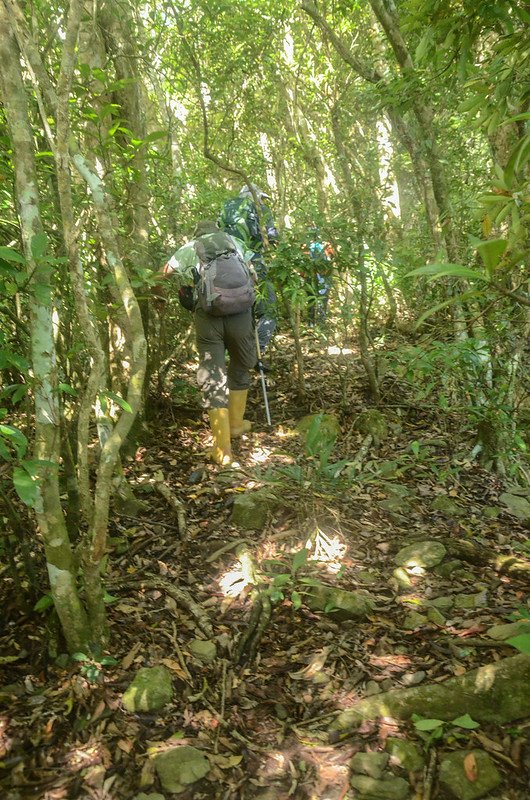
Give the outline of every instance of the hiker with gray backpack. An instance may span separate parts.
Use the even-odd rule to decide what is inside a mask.
[[[199,363],[197,378],[209,416],[214,442],[211,459],[222,466],[232,463],[231,439],[249,431],[252,424],[244,418],[251,371],[257,362],[252,315],[255,293],[256,276],[249,262],[251,255],[237,239],[220,230],[214,221],[206,220],[198,223],[194,238],[174,253],[159,273],[160,279],[170,277],[179,283],[179,303],[193,312]],[[159,283],[154,290],[155,301],[166,301]],[[226,361],[226,351],[229,355],[228,367]]]
[[[263,356],[277,325],[276,295],[271,281],[267,278],[268,269],[266,258],[267,249],[277,244],[279,236],[270,208],[265,204],[265,200],[271,198],[267,193],[254,184],[249,184],[242,187],[237,197],[229,198],[223,205],[219,218],[219,225],[222,230],[244,242],[245,247],[252,251],[251,259],[259,281],[259,296],[254,309],[260,352],[260,364]],[[260,202],[258,206],[255,201],[254,197]]]

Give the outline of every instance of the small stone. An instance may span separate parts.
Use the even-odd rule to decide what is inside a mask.
[[[405,739],[402,739],[389,737],[386,741],[385,747],[389,754],[391,764],[398,766],[408,771],[415,772],[424,768],[425,760],[418,747],[413,743]]]
[[[446,553],[446,549],[441,542],[433,541],[423,541],[414,543],[403,548],[397,553],[394,559],[395,563],[399,566],[407,568],[419,567],[428,568],[438,565],[443,559]]]
[[[454,603],[454,598],[450,596],[439,596],[441,597],[434,598],[430,600],[430,605],[435,608],[445,610],[451,609]]]
[[[361,590],[354,592],[340,589],[322,584],[311,588],[311,592],[307,597],[307,604],[313,610],[319,610],[331,614],[340,620],[364,617],[373,611],[375,603],[368,592]]]
[[[408,515],[411,511],[411,507],[407,500],[402,497],[395,495],[383,500],[378,503],[379,507],[384,510],[395,514]]]
[[[487,602],[487,592],[481,592],[476,594],[459,594],[455,596],[455,609],[471,609],[485,606]]]
[[[368,584],[374,584],[379,582],[379,577],[377,573],[371,570],[359,570],[358,577],[361,582]]]
[[[406,615],[403,624],[403,628],[406,630],[415,630],[427,624],[428,620],[426,616],[414,611],[413,611]]]
[[[398,567],[392,573],[400,588],[406,589],[412,587],[413,583],[411,578],[407,571],[403,567]]]
[[[410,787],[407,781],[399,777],[385,777],[381,781],[368,776],[360,775],[352,775],[350,780],[351,786],[358,790],[360,796],[366,800],[405,800],[409,797]]]
[[[369,434],[378,442],[387,438],[389,433],[387,423],[383,414],[376,409],[370,409],[361,412],[354,422],[354,428],[365,435]]]
[[[450,498],[444,495],[440,495],[433,500],[431,507],[435,511],[437,511],[445,516],[452,517],[459,517],[465,514],[465,510],[458,506],[456,502]]]
[[[194,657],[205,663],[210,663],[214,661],[217,655],[216,645],[212,642],[198,639],[194,639],[189,643],[189,647]]]
[[[381,693],[381,688],[377,682],[371,680],[367,682],[364,691],[364,695],[367,697],[373,696],[377,694]]]
[[[489,755],[480,749],[471,751],[459,751],[451,753],[445,756],[440,764],[439,777],[440,781],[457,800],[477,800],[487,795],[501,783],[501,776]],[[464,760],[472,752],[476,765],[476,780],[470,781],[466,776]]]
[[[427,611],[427,617],[430,622],[440,627],[444,627],[446,623],[446,620],[442,613],[435,607],[430,607]]]
[[[501,624],[490,627],[486,632],[487,636],[496,640],[505,640],[518,635],[530,634],[530,620],[522,620],[511,623]]]
[[[163,666],[148,668],[141,668],[123,695],[122,701],[125,709],[130,712],[146,712],[159,710],[171,702],[173,695],[173,689],[171,675],[168,669]]]
[[[530,522],[530,502],[524,497],[508,493],[501,494],[499,499],[501,503],[507,507],[508,512],[514,516],[522,522]]]
[[[336,415],[322,412],[318,414],[310,414],[303,417],[299,420],[296,426],[297,433],[307,434],[310,429],[314,429],[316,438],[318,442],[330,444],[335,441],[341,432],[340,423]]]
[[[134,800],[165,800],[164,796],[159,793],[146,793],[142,792],[135,796]]]
[[[404,673],[401,677],[401,681],[404,686],[408,687],[412,686],[417,685],[423,681],[426,677],[426,672],[421,670],[411,673]]]
[[[389,759],[388,753],[376,752],[358,752],[353,757],[351,763],[351,768],[354,772],[368,775],[373,778],[379,779],[382,775],[388,763]]]
[[[231,522],[246,530],[259,530],[264,527],[270,514],[276,509],[279,503],[278,499],[267,490],[256,490],[258,491],[247,492],[236,496],[234,500],[231,518]]]
[[[175,747],[159,754],[155,758],[155,768],[160,780],[162,787],[165,791],[177,793],[182,792],[188,786],[199,780],[209,772],[210,768],[209,761],[200,750],[192,746],[185,745]]]
[[[500,507],[494,506],[485,506],[482,510],[482,515],[487,519],[496,519],[499,515],[501,511]]]
[[[460,570],[462,566],[462,562],[457,559],[453,559],[438,565],[434,570],[436,574],[446,578],[450,577],[459,570]]]

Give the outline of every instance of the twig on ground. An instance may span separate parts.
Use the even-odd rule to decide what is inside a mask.
[[[434,782],[434,777],[437,759],[437,753],[435,748],[433,747],[430,752],[429,761],[425,768],[424,773],[423,789],[422,800],[431,800],[432,791]]]
[[[176,496],[166,484],[160,481],[156,481],[154,484],[155,489],[166,501],[176,513],[177,517],[178,529],[181,539],[184,540],[186,533],[186,522],[185,509],[184,505]]]

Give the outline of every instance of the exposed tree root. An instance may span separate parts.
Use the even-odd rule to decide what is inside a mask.
[[[445,546],[449,554],[456,557],[477,565],[487,566],[500,573],[527,580],[530,578],[530,561],[512,556],[498,554],[495,550],[466,540],[449,538],[439,539]]]
[[[250,662],[255,658],[260,642],[267,627],[270,621],[272,610],[270,598],[265,592],[256,591],[253,597],[254,603],[248,624],[245,630],[241,635],[234,656],[234,662],[238,664],[244,662]]]
[[[489,721],[498,724],[512,721],[530,715],[530,655],[520,654],[479,668],[459,677],[451,678],[442,683],[424,685],[408,689],[399,689],[370,697],[343,711],[330,727],[332,740],[336,741],[347,737],[352,729],[364,721],[387,717],[406,720],[414,713],[427,717],[449,720],[468,712],[476,721]]]
[[[186,591],[173,585],[170,581],[159,576],[146,578],[130,576],[132,578],[109,581],[107,585],[114,588],[131,586],[133,584],[141,584],[142,588],[148,589],[161,590],[174,599],[177,604],[183,607],[194,617],[200,630],[209,638],[213,637],[214,633],[211,624],[207,615],[201,607],[192,598],[190,594]]]

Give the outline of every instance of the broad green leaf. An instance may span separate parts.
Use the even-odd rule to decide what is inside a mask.
[[[90,661],[90,656],[82,652],[76,652],[71,656],[72,660],[73,660],[81,662],[84,661]]]
[[[73,396],[78,396],[78,391],[68,384],[64,383],[59,383],[58,386],[58,390]]]
[[[32,254],[35,259],[41,258],[45,253],[47,249],[48,245],[48,236],[43,232],[34,235],[31,239],[30,247]]]
[[[419,453],[420,449],[420,442],[416,440],[412,442],[410,446],[412,451],[416,457]]]
[[[309,552],[307,548],[303,548],[294,554],[292,564],[292,572],[295,573],[303,566],[307,563],[308,556]]]
[[[476,248],[480,255],[489,274],[493,272],[498,265],[507,247],[507,241],[503,239],[493,239],[479,244]]]
[[[100,664],[103,666],[108,666],[117,665],[119,661],[115,658],[111,656],[103,656],[100,660]]]
[[[444,725],[444,721],[437,719],[418,719],[414,721],[414,725],[417,730],[422,731],[432,731],[441,727]]]
[[[514,647],[521,652],[525,654],[530,655],[530,633],[519,635],[506,640],[507,643]]]
[[[467,729],[475,729],[480,727],[480,723],[479,723],[472,719],[470,715],[466,713],[466,714],[457,718],[451,721],[451,724],[455,725],[455,726]]]
[[[432,307],[426,311],[420,316],[415,324],[416,327],[420,327],[424,321],[444,308],[459,302],[463,302],[467,299],[481,295],[483,292],[475,291],[469,291],[461,294],[457,294],[446,300]]]
[[[53,606],[53,600],[50,594],[46,594],[39,599],[35,604],[33,608],[34,611],[42,612]]]
[[[291,581],[291,574],[287,573],[283,573],[275,576],[273,580],[273,586],[278,587],[284,586]]]
[[[157,130],[159,131],[154,131],[146,136],[143,140],[143,144],[163,139],[167,137],[167,132],[163,130]]]
[[[25,469],[17,466],[13,471],[13,483],[16,491],[19,497],[25,505],[32,508],[34,507],[37,499],[38,491],[38,487],[36,482],[28,473]]]
[[[291,601],[293,605],[293,607],[297,610],[301,607],[302,603],[301,595],[297,591],[293,591],[291,594]]]
[[[110,391],[103,392],[108,398],[112,400],[125,411],[132,414],[132,409],[129,403],[123,398],[119,395],[115,393]]]
[[[26,264],[26,260],[22,254],[12,248],[4,246],[0,246],[0,258],[13,262],[21,264]]]
[[[518,143],[512,152],[505,169],[505,175],[507,183],[510,185],[514,175],[524,168],[530,158],[530,133],[527,133]]]
[[[8,425],[0,424],[0,435],[9,440],[16,451],[19,458],[23,457],[26,451],[28,443],[25,435],[15,427]]]
[[[468,279],[470,280],[487,281],[487,277],[462,265],[445,263],[433,264],[418,268],[406,274],[405,278],[416,276],[430,276],[434,279],[445,277],[452,277]]]

